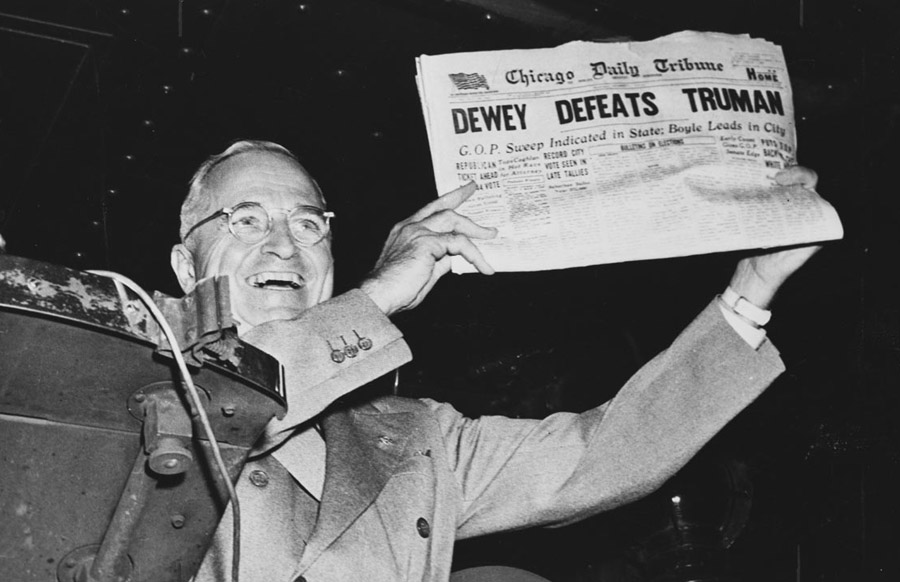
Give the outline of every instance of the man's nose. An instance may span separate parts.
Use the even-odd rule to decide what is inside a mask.
[[[286,218],[281,219],[273,219],[270,231],[265,240],[261,250],[265,253],[273,254],[282,259],[290,259],[299,251],[292,235]]]

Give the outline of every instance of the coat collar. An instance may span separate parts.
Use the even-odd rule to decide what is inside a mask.
[[[375,406],[369,405],[362,408],[336,412],[326,416],[323,422],[323,430],[326,442],[326,465],[324,490],[316,526],[301,559],[300,570],[305,570],[373,503],[405,455],[410,436],[412,412],[380,412]]]

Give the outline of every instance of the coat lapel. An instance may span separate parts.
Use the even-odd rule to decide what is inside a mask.
[[[327,416],[322,424],[326,443],[326,466],[324,488],[317,523],[301,560],[300,571],[305,570],[373,503],[403,457],[410,437],[409,429],[412,412],[380,413],[373,406],[364,409],[337,412]]]

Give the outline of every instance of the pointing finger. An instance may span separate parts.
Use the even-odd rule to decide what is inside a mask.
[[[411,216],[409,220],[414,221],[419,221],[440,211],[445,210],[451,210],[458,207],[476,191],[476,184],[473,180],[466,184],[442,196],[428,204]]]

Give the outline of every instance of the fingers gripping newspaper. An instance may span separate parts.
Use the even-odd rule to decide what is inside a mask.
[[[763,40],[715,33],[682,32],[649,42],[613,43],[572,42],[552,49],[494,51],[419,57],[417,77],[439,192],[446,192],[474,179],[479,189],[458,211],[483,225],[499,228],[497,239],[476,242],[488,261],[499,271],[531,271],[752,248],[773,247],[842,238],[842,228],[835,210],[814,192],[798,187],[777,186],[773,178],[778,171],[795,163],[796,141],[791,89],[781,47]],[[454,256],[454,272],[473,271],[470,264]]]

